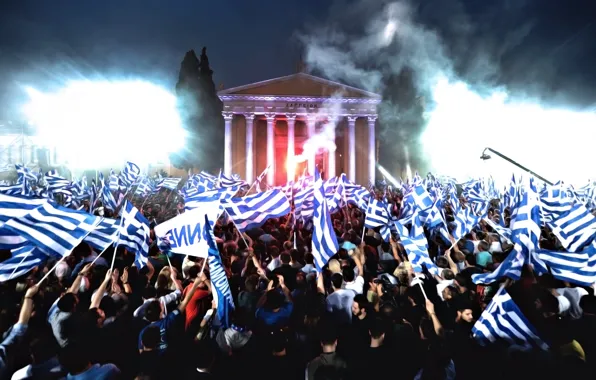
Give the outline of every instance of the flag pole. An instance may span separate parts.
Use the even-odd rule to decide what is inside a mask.
[[[229,214],[225,208],[224,206],[224,211],[228,216],[231,221],[232,219],[232,222],[235,227],[239,233],[246,246],[246,248],[249,248],[249,245],[244,237],[242,232],[240,230],[236,224],[234,220]]]
[[[30,254],[30,252],[29,252],[25,254],[23,258],[15,268],[10,275],[8,280],[9,282],[12,278],[14,274],[18,269],[20,266],[24,261]]]

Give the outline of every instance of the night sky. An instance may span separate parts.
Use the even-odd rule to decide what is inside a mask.
[[[294,71],[302,49],[297,34],[308,33],[312,26],[333,22],[335,12],[350,6],[355,1],[299,0],[226,0],[210,1],[188,0],[35,0],[3,0],[0,4],[0,118],[14,118],[19,105],[26,99],[21,86],[28,85],[42,89],[58,86],[66,80],[81,78],[144,78],[173,89],[184,53],[191,48],[198,52],[206,45],[217,87],[221,83],[229,87],[289,74]],[[493,56],[500,71],[497,80],[509,86],[522,85],[530,78],[540,91],[558,93],[556,99],[587,107],[596,102],[596,7],[593,0],[431,0],[411,2],[420,12],[420,22],[437,31],[453,54],[474,54],[473,49],[481,49],[485,46],[505,46]],[[479,32],[466,34],[467,41],[457,34],[452,11],[467,15]],[[519,30],[515,44],[503,45],[512,30]],[[371,7],[377,7],[386,1],[367,0]],[[351,18],[353,24],[366,24],[366,19]]]

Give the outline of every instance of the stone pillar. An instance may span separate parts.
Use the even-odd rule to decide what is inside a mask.
[[[328,151],[327,172],[326,179],[330,179],[336,176],[336,151],[335,149],[331,151]],[[336,128],[336,124],[338,119],[337,117],[328,117],[328,122],[331,126],[328,129],[328,137],[333,143],[335,145]]]
[[[275,165],[275,113],[270,113],[266,114],[267,124],[267,165],[269,169],[267,173],[267,182],[269,186],[274,186],[274,177],[276,168]]]
[[[295,177],[296,163],[294,158],[295,156],[295,128],[296,114],[288,113],[286,115],[288,130],[287,157],[286,161],[287,173],[287,182],[293,181]]]
[[[356,180],[356,152],[355,131],[356,121],[359,116],[348,116],[348,158],[349,162],[348,169],[348,177],[350,181],[355,182]]]
[[[255,116],[252,112],[244,115],[245,116],[246,130],[246,179],[247,183],[252,184],[254,177],[254,150],[253,146],[254,126],[254,120]]]
[[[228,176],[232,174],[232,128],[233,112],[221,112],[224,118],[225,124],[224,149],[224,173]]]
[[[316,131],[316,115],[309,114],[308,116],[307,114],[307,125],[308,137],[309,139],[313,137],[315,135]],[[316,153],[314,151],[313,153],[308,156],[310,157],[307,157],[308,161],[308,174],[312,176],[313,174],[314,176],[315,168],[315,158]]]
[[[368,116],[369,142],[368,152],[369,178],[369,182],[375,184],[376,164],[375,154],[376,150],[375,127],[377,116]]]

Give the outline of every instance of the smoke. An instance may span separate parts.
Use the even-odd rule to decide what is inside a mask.
[[[532,2],[518,1],[471,2],[463,0],[421,1],[416,4],[406,1],[357,0],[336,2],[331,8],[329,18],[320,26],[308,25],[308,32],[298,36],[305,47],[305,61],[314,73],[382,95],[383,103],[378,107],[380,130],[377,135],[381,142],[380,163],[393,173],[405,176],[407,171],[444,170],[440,174],[457,176],[486,175],[480,168],[456,171],[453,167],[465,165],[471,160],[479,161],[477,157],[484,147],[502,144],[524,162],[532,155],[541,159],[556,147],[549,146],[538,130],[533,130],[532,120],[549,121],[549,115],[568,115],[569,119],[583,123],[576,132],[585,134],[587,118],[546,109],[542,100],[547,96],[552,99],[569,101],[568,93],[576,87],[562,88],[554,68],[558,63],[552,60],[536,60],[541,55],[552,56],[552,41],[541,41],[535,37],[553,29],[553,23],[546,19],[539,20],[533,15],[540,15],[543,10]],[[534,146],[515,144],[520,131],[536,140]],[[549,130],[556,134],[555,126],[549,125]],[[556,119],[564,124],[566,120],[561,116]]]

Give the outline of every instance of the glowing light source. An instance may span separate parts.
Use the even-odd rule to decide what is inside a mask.
[[[397,24],[394,20],[389,20],[384,29],[383,35],[385,43],[388,43],[392,41],[395,34],[397,30]]]
[[[443,78],[435,85],[433,92],[435,107],[429,112],[427,128],[422,138],[425,150],[436,173],[452,176],[461,181],[471,177],[481,177],[491,175],[500,183],[507,183],[513,173],[519,171],[511,165],[497,158],[486,161],[478,159],[478,153],[487,146],[494,148],[534,171],[554,181],[562,180],[568,183],[582,185],[596,174],[592,150],[593,141],[596,134],[596,114],[589,112],[577,112],[561,109],[546,109],[535,103],[509,101],[506,93],[496,91],[488,96],[480,96],[462,82],[453,83]]]
[[[177,109],[175,95],[151,83],[140,81],[111,82],[107,81],[75,81],[68,84],[57,92],[51,93],[43,93],[31,88],[26,88],[31,101],[23,107],[25,114],[37,128],[37,132],[48,147],[54,147],[70,166],[78,168],[92,168],[118,165],[127,160],[143,165],[158,162],[168,162],[168,155],[184,145],[185,135]]]

